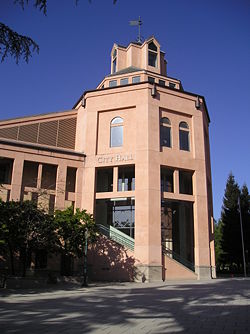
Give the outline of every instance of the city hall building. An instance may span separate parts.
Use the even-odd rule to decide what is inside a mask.
[[[111,73],[102,80],[95,90],[86,91],[73,106],[72,110],[5,120],[0,121],[0,196],[4,201],[13,200],[32,200],[49,212],[53,213],[54,209],[63,209],[72,205],[76,208],[84,209],[93,214],[98,225],[102,241],[98,240],[89,250],[89,264],[94,279],[105,280],[131,280],[156,281],[168,279],[190,278],[205,279],[215,277],[215,265],[212,196],[209,139],[209,116],[204,97],[184,90],[180,80],[167,76],[167,63],[156,39],[152,36],[143,43],[130,43],[127,47],[115,44],[111,51]]]

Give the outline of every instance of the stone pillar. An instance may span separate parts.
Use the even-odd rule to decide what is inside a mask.
[[[55,208],[59,210],[64,210],[65,206],[65,191],[66,185],[67,167],[66,162],[60,162],[57,168],[56,190]]]
[[[84,167],[79,167],[77,168],[76,179],[75,196],[75,208],[83,209],[82,206],[82,196],[83,178],[83,171]]]
[[[113,192],[117,192],[118,190],[118,167],[114,167],[113,170]]]
[[[198,279],[212,279],[211,272],[210,246],[210,242],[209,227],[210,221],[208,221],[208,213],[207,198],[205,190],[206,189],[205,184],[205,170],[204,173],[198,172],[195,173],[195,181],[194,183],[196,191],[195,191],[194,216],[194,225],[195,247],[195,270],[198,275]]]
[[[208,203],[207,175],[205,150],[204,139],[204,127],[202,113],[200,113],[192,118],[192,131],[193,129],[192,138],[193,156],[199,163],[193,177],[194,191],[195,200],[194,207],[194,226],[195,248],[195,270],[198,275],[198,279],[212,279],[211,270],[210,241],[210,223]]]
[[[22,156],[17,156],[14,161],[13,166],[12,174],[11,187],[10,200],[19,201],[20,201],[21,197],[22,178],[23,174],[23,170],[24,160]]]
[[[137,113],[136,154],[135,179],[136,184],[135,191],[135,257],[138,261],[137,265],[138,271],[138,275],[137,280],[148,281],[162,281],[162,260],[161,237],[161,201],[160,178],[160,165],[157,157],[159,153],[159,133],[154,130],[159,128],[159,111],[157,106],[146,104],[137,107]],[[149,98],[152,102],[151,94]],[[143,128],[140,124],[144,124]]]
[[[88,213],[92,214],[94,213],[95,197],[95,168],[93,167],[86,167],[84,168],[83,179],[83,184],[82,203],[82,209],[85,209]]]
[[[40,162],[38,168],[37,183],[37,188],[40,189],[41,189],[42,174],[42,170],[43,166]]]
[[[179,194],[179,170],[174,170],[174,178],[173,176],[174,180],[174,192],[175,194]]]

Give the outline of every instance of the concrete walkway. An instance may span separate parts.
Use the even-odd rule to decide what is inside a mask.
[[[113,333],[160,333],[210,333],[226,334],[235,333],[250,333],[250,279],[219,279],[206,282],[202,281],[157,283],[122,283],[93,285],[87,288],[73,287],[58,287],[53,290],[0,290],[0,333],[61,333],[100,333],[104,334]]]

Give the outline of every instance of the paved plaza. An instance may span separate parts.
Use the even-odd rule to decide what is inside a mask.
[[[124,283],[94,284],[85,289],[78,286],[55,286],[57,288],[29,290],[0,290],[0,333],[87,333],[117,334],[122,333],[193,333],[250,333],[250,279],[241,279],[220,279],[209,281],[176,282],[160,283]]]

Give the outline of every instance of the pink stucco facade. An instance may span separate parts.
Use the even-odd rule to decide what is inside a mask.
[[[151,281],[180,278],[215,278],[215,265],[213,227],[212,189],[209,145],[209,117],[204,97],[185,91],[179,80],[167,76],[165,58],[158,41],[153,37],[141,44],[132,43],[127,47],[114,44],[111,53],[111,74],[105,77],[95,90],[85,92],[70,111],[20,118],[0,122],[0,156],[4,162],[1,166],[9,166],[8,175],[2,176],[7,182],[2,182],[0,196],[5,200],[19,200],[32,199],[32,194],[44,191],[45,196],[38,196],[38,204],[43,205],[47,210],[62,209],[70,205],[84,209],[96,216],[97,223],[107,227],[111,225],[134,240],[134,250],[124,250],[123,258],[131,258],[137,273],[136,278]],[[91,260],[97,274],[105,278],[105,273],[101,273],[102,264],[98,259],[96,245],[91,251]],[[118,279],[123,275],[114,261],[106,279]],[[109,245],[106,252],[111,251],[112,243],[107,239]],[[192,263],[192,270],[187,263]],[[103,238],[102,245],[106,244]]]

